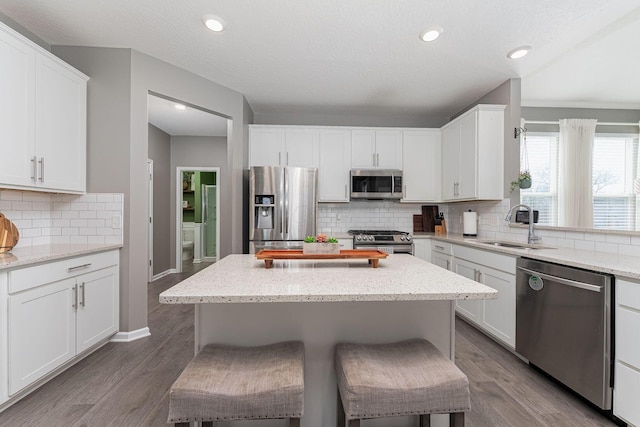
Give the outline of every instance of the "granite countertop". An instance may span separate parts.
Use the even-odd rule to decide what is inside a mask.
[[[483,238],[468,238],[461,235],[449,234],[445,236],[437,236],[433,233],[414,234],[414,239],[430,239],[468,246],[489,251],[528,258],[560,264],[636,279],[640,279],[640,256],[633,256],[560,247],[555,247],[551,249],[519,249],[494,246],[482,243]]]
[[[496,290],[414,257],[406,255],[392,255],[380,261],[378,268],[374,269],[364,260],[287,261],[275,260],[271,269],[266,269],[264,261],[257,260],[254,255],[230,255],[181,282],[160,295],[160,302],[171,304],[212,303],[321,302],[380,301],[452,300],[467,299],[489,299],[498,298]]]
[[[28,247],[15,248],[10,252],[0,254],[0,270],[26,266],[33,264],[94,253],[121,248],[123,244],[52,244],[48,245],[40,245]]]

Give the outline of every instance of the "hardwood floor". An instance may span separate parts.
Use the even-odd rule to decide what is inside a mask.
[[[492,426],[545,426],[562,427],[615,426],[615,424],[590,407],[579,398],[550,379],[531,368],[514,355],[465,322],[456,318],[456,364],[469,377],[472,400],[472,411],[466,416],[467,427]]]
[[[209,264],[197,264],[186,269],[183,273],[168,276],[148,285],[148,311],[151,336],[129,343],[110,343],[60,375],[0,414],[0,426],[166,426],[168,407],[168,389],[193,356],[193,305],[159,305],[158,294]],[[516,357],[464,322],[457,319],[457,339],[456,363],[470,378],[472,397],[472,411],[465,416],[467,427],[494,426],[614,426],[609,421],[568,392],[527,366]]]

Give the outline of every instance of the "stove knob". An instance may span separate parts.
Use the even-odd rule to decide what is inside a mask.
[[[406,238],[407,241],[411,241],[412,238],[411,235],[407,235]]]
[[[368,240],[371,241],[375,240],[374,239],[374,237],[372,236],[368,236]]]
[[[404,241],[405,240],[405,236],[403,235],[401,235],[400,238],[401,241]]]
[[[359,235],[357,237],[356,235],[356,240],[359,241],[363,238]]]

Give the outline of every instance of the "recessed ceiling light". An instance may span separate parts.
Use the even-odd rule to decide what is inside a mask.
[[[215,32],[219,32],[223,31],[226,25],[223,19],[214,15],[206,15],[203,17],[203,21],[207,28]]]
[[[440,36],[443,31],[442,27],[436,26],[429,28],[425,30],[420,34],[420,38],[422,41],[429,42],[436,40]]]
[[[529,46],[522,46],[517,48],[510,51],[507,55],[508,58],[513,59],[518,59],[523,57],[527,55],[531,49],[531,47]]]
[[[185,110],[186,108],[186,106],[182,104],[175,104],[175,108],[179,110]]]

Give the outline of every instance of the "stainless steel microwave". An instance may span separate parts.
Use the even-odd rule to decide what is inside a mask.
[[[351,172],[351,199],[401,199],[403,186],[402,181],[402,170],[389,170],[375,169],[371,170],[353,169]]]

